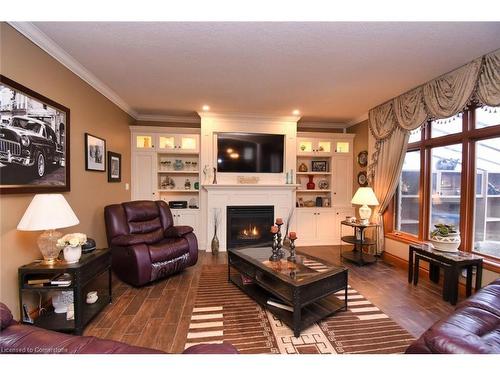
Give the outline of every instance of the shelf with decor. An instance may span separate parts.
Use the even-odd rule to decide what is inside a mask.
[[[298,172],[295,174],[300,175],[331,175],[331,172]]]
[[[299,193],[329,193],[332,191],[329,189],[297,189],[296,192]]]

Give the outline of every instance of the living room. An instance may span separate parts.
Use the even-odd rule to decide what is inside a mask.
[[[248,354],[259,354],[263,364],[281,365],[279,354],[359,354],[366,371],[374,358],[384,358],[400,366],[434,360],[429,354],[500,354],[500,108],[500,22],[467,22],[463,15],[453,22],[312,22],[272,22],[216,22],[203,13],[195,20],[183,14],[175,21],[136,22],[130,14],[117,23],[87,16],[82,23],[62,11],[59,21],[19,16],[0,22],[0,229],[1,233],[0,292],[1,312],[0,354],[125,354],[140,361],[159,353],[162,363],[188,364],[194,353],[205,364],[225,354],[233,372],[242,364],[258,367]],[[285,364],[306,369],[313,355]],[[455,356],[465,371],[474,362],[467,356]],[[325,355],[319,360],[326,366],[337,365],[336,361]],[[498,356],[482,356],[486,367]],[[268,20],[258,14],[242,21]],[[294,16],[270,20],[301,21]],[[84,356],[70,356],[70,366]],[[5,355],[14,364],[23,359]]]

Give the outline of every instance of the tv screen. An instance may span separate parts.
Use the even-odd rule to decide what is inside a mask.
[[[255,134],[251,133],[219,133],[217,137],[217,156],[218,172],[225,172],[272,173],[283,173],[284,144],[284,135]]]

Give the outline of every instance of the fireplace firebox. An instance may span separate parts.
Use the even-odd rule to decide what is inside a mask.
[[[270,232],[270,228],[273,224],[274,220],[274,206],[227,206],[227,249],[250,246],[258,246],[272,243],[272,236]]]

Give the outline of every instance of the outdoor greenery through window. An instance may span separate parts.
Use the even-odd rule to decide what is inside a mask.
[[[432,121],[420,130],[412,132],[405,157],[400,180],[394,199],[393,226],[396,232],[408,234],[422,240],[428,240],[429,234],[438,223],[455,225],[461,233],[462,250],[475,252],[500,259],[500,108],[484,107],[476,107],[449,118]]]

